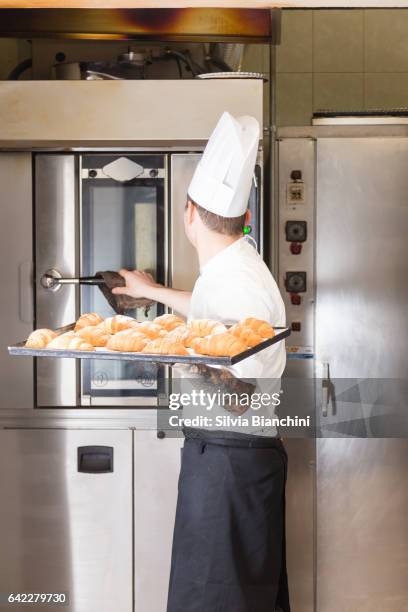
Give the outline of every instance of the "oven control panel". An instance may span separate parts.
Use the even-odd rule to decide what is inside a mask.
[[[293,332],[287,341],[288,358],[297,362],[297,368],[308,368],[314,354],[314,226],[315,204],[315,141],[307,138],[286,138],[278,140],[279,178],[279,252],[278,257],[280,289],[285,302],[287,322]],[[295,365],[288,361],[290,370]]]

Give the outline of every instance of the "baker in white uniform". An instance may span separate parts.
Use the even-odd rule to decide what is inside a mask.
[[[180,475],[167,612],[290,612],[285,559],[284,500],[287,459],[283,445],[275,430],[211,431],[204,429],[187,429]],[[275,326],[285,326],[284,305],[274,278],[254,247],[243,236],[243,228],[249,221],[248,201],[259,142],[259,123],[252,117],[234,118],[227,112],[222,115],[209,140],[188,190],[184,222],[188,238],[197,251],[201,272],[192,293],[159,286],[146,272],[121,270],[127,285],[114,291],[163,303],[191,319],[208,318],[231,324],[249,316],[263,319]],[[285,366],[284,343],[278,343],[232,367],[232,374],[239,379],[256,379],[258,385],[272,385],[276,389]]]

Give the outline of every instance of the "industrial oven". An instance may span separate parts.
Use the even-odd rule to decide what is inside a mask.
[[[225,109],[236,115],[253,114],[263,126],[263,79],[202,81],[192,80],[162,81],[43,82],[1,83],[2,136],[0,158],[2,247],[1,274],[8,287],[1,304],[1,334],[0,485],[2,492],[0,566],[0,591],[66,592],[71,612],[163,611],[166,604],[181,441],[157,432],[157,408],[162,407],[161,390],[170,375],[169,369],[116,361],[9,358],[5,346],[27,336],[34,327],[57,327],[71,323],[83,312],[94,310],[106,316],[113,313],[96,285],[79,284],[79,278],[92,277],[98,270],[147,269],[159,282],[182,289],[191,289],[199,272],[195,252],[185,237],[183,219],[187,188],[209,134]],[[252,215],[249,235],[262,253],[263,219],[264,151],[261,143],[249,204]],[[161,304],[129,313],[143,320],[161,313]],[[17,96],[20,102],[14,109],[8,102]]]
[[[10,239],[9,259],[20,262],[14,278],[16,306],[8,303],[8,329],[23,340],[31,326],[56,328],[73,322],[81,313],[95,310],[106,316],[113,312],[96,285],[79,284],[81,278],[94,276],[96,272],[123,268],[148,270],[160,283],[182,289],[191,289],[199,273],[195,252],[185,236],[183,218],[188,186],[209,133],[222,112],[227,108],[236,114],[252,114],[263,124],[263,79],[196,81],[44,82],[48,103],[45,114],[35,83],[2,83],[5,121],[2,145],[21,152],[13,157],[2,155],[5,178],[4,198],[9,202],[19,199],[25,210],[3,208],[4,223],[19,222],[17,240]],[[20,370],[25,388],[25,405],[38,408],[157,406],[163,381],[168,374],[165,370],[116,362],[84,364],[70,360],[39,359],[33,364],[32,386],[27,384],[27,364],[5,364],[4,381],[10,373],[15,381]],[[251,225],[247,229],[250,238],[261,253],[263,246],[262,209],[264,158],[261,144],[250,197]],[[153,318],[164,310],[161,305],[154,305],[148,311],[128,312],[139,318]],[[10,108],[7,101],[19,95],[21,116],[6,118]],[[7,396],[8,407],[21,406],[22,393],[11,388]],[[121,105],[122,111],[106,120],[105,107]],[[23,110],[30,99],[32,104],[30,118]]]
[[[183,216],[188,185],[200,157],[200,152],[146,152],[77,153],[63,154],[42,153],[33,155],[35,235],[35,299],[36,327],[56,328],[74,321],[84,312],[97,312],[105,317],[115,314],[96,285],[88,284],[86,280],[102,270],[136,269],[148,271],[160,283],[183,289],[191,289],[199,273],[195,253],[184,234]],[[55,406],[157,406],[167,372],[162,368],[146,363],[87,361],[45,359],[36,360],[36,407]],[[250,196],[251,224],[247,229],[255,244],[261,248],[261,213],[262,158],[260,153]],[[136,309],[127,313],[142,320],[163,314],[163,306],[157,303],[147,310]],[[49,285],[50,276],[55,282]]]

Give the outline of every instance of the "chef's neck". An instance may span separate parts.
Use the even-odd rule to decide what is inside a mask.
[[[204,267],[209,260],[238,240],[243,236],[241,235],[226,235],[215,232],[203,227],[196,238],[196,248],[198,256],[200,269]]]

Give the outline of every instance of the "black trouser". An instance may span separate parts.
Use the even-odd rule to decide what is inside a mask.
[[[284,499],[287,465],[287,456],[280,439],[198,430],[185,430],[186,438],[182,458],[173,545],[169,594],[167,612],[272,612],[279,608],[284,612],[290,612],[286,571]]]

